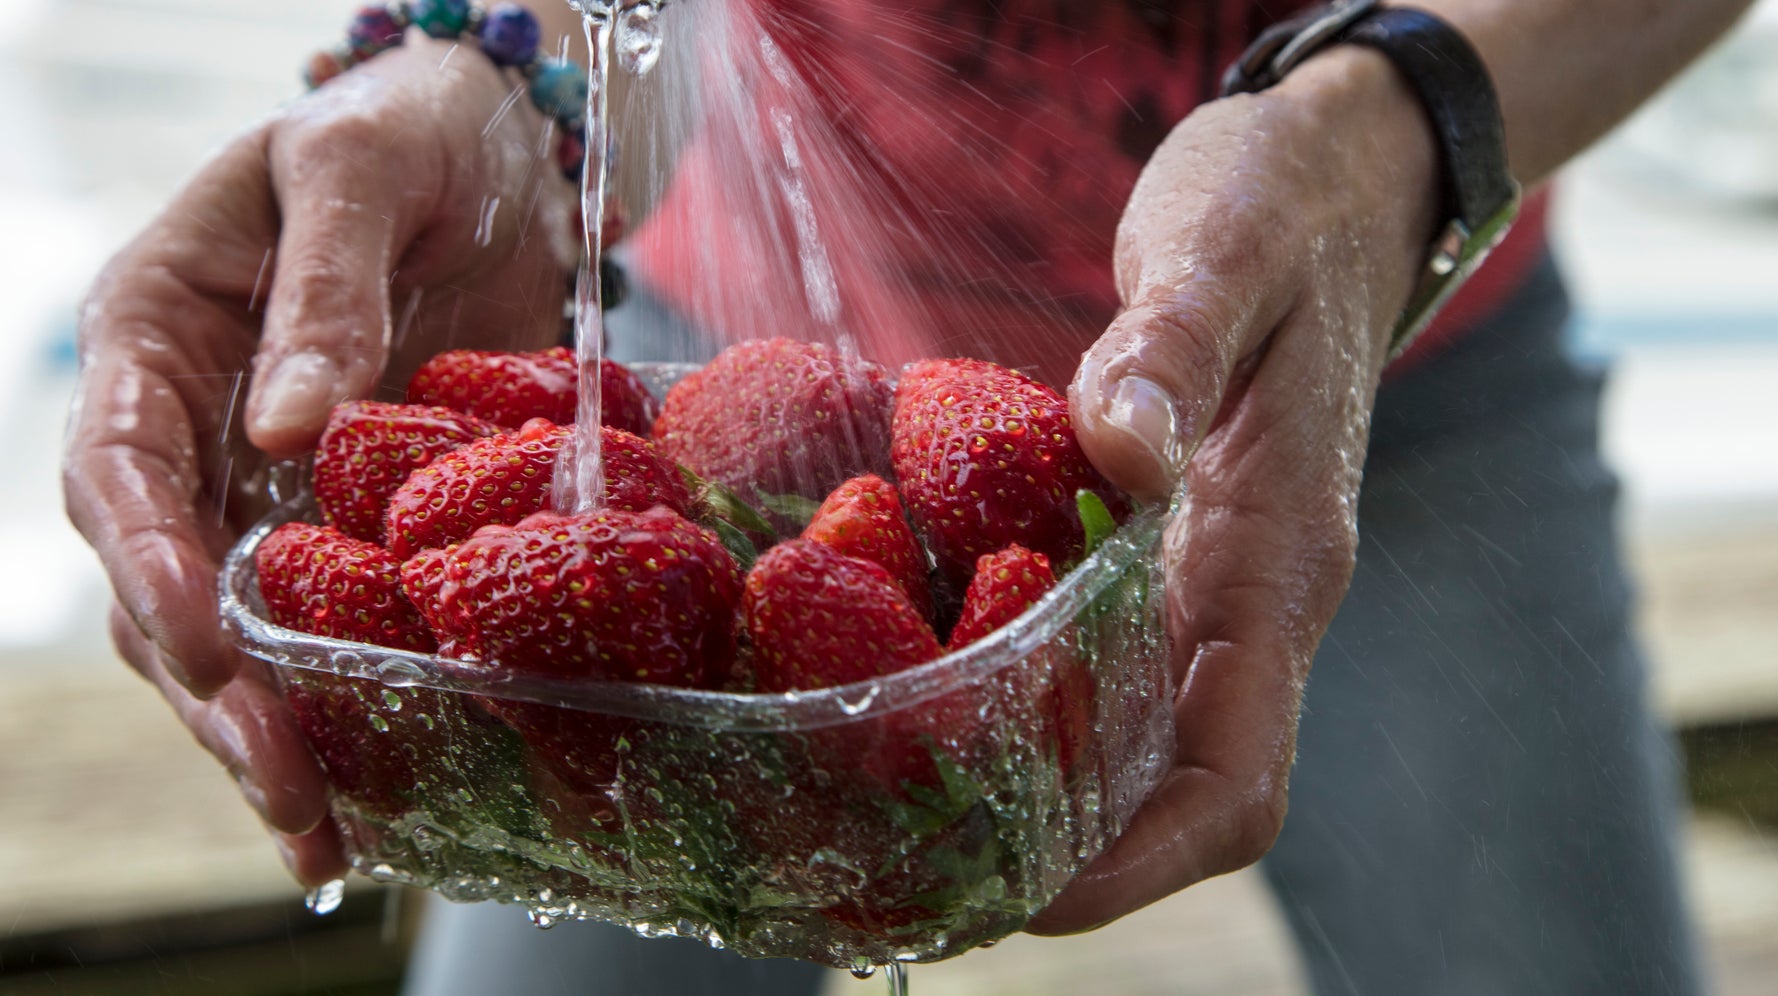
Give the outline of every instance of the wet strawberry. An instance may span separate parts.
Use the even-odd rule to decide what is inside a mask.
[[[491,526],[444,554],[410,559],[403,577],[446,643],[464,648],[490,668],[541,677],[634,681],[695,688],[711,688],[730,672],[734,651],[734,617],[742,583],[733,560],[714,535],[661,505],[640,513],[612,509],[572,516],[543,511],[512,527]],[[605,830],[617,811],[616,784],[624,741],[639,742],[638,723],[620,716],[486,697],[482,705],[516,730],[525,744],[536,791],[548,793],[544,812],[560,832]]]
[[[1075,437],[1064,398],[1050,388],[1018,372],[976,359],[942,359],[916,362],[904,371],[896,392],[893,425],[893,458],[901,492],[915,525],[921,529],[947,578],[961,586],[972,574],[976,559],[1017,542],[1062,564],[1080,554],[1083,534],[1075,497],[1083,489],[1099,494],[1114,511],[1123,507],[1115,491],[1088,462]]]
[[[497,425],[445,407],[352,401],[334,407],[316,450],[314,470],[315,499],[325,522],[353,538],[381,544],[383,538],[383,522],[389,498],[413,471],[423,467],[440,455],[499,431]]]
[[[1058,641],[1033,652],[1006,677],[1015,687],[1012,695],[1035,700],[1034,716],[1045,728],[1041,734],[1053,738],[1063,776],[1071,774],[1090,737],[1094,692],[1091,671],[1065,642]],[[1015,544],[997,553],[981,556],[964,598],[961,616],[950,636],[947,648],[956,652],[1012,622],[1057,584],[1048,557]]]
[[[942,652],[934,633],[891,574],[879,564],[846,555],[822,544],[800,539],[780,544],[763,554],[748,575],[742,608],[755,653],[754,670],[759,691],[772,692],[827,688],[894,673],[939,657]]]
[[[463,541],[484,525],[512,525],[532,514],[550,508],[557,463],[563,447],[571,442],[573,429],[536,418],[517,431],[489,437],[449,453],[413,474],[390,498],[385,532],[390,550],[405,559],[424,549]],[[639,512],[661,503],[683,513],[692,509],[692,498],[677,470],[658,455],[650,442],[623,430],[601,426],[606,500],[610,507]]]
[[[875,563],[845,555],[818,543],[800,539],[777,545],[760,557],[747,577],[742,609],[753,652],[753,676],[758,691],[775,692],[829,688],[888,675],[934,660],[944,652],[928,624],[887,570]],[[844,781],[862,777],[875,793],[886,798],[901,798],[908,784],[933,787],[942,783],[933,754],[956,754],[971,737],[967,695],[956,693],[877,717],[810,732],[805,745]]]
[[[443,405],[469,413],[512,429],[534,418],[543,418],[562,426],[576,421],[578,366],[574,352],[565,346],[534,352],[455,350],[436,355],[419,368],[407,387],[409,402]],[[611,360],[601,360],[601,423],[641,435],[647,435],[660,405],[635,373]]]
[[[420,615],[400,590],[400,562],[379,546],[349,537],[334,528],[295,522],[283,524],[264,539],[255,551],[260,588],[271,622],[310,634],[428,653],[436,646]]]
[[[255,553],[261,591],[271,622],[306,633],[421,652],[433,650],[433,639],[400,588],[397,561],[380,547],[344,536],[332,528],[288,522],[263,540]],[[377,681],[315,672],[293,672],[283,677],[284,696],[335,790],[371,812],[387,817],[406,811],[419,775],[403,745],[425,749],[428,734],[415,723],[400,724],[399,711],[385,710],[385,694],[398,694],[410,715],[437,713],[438,694],[422,688],[388,692]]]
[[[512,526],[487,526],[443,556],[442,574],[430,579],[421,572],[432,563],[423,559],[406,577],[409,596],[420,600],[426,617],[440,628],[440,637],[470,648],[489,666],[542,676],[651,682],[686,687],[709,687],[728,670],[734,651],[733,619],[741,585],[734,561],[713,534],[659,505],[641,514],[613,508],[576,516],[543,511]]]
[[[843,554],[875,563],[885,568],[924,617],[931,617],[932,605],[926,555],[908,523],[897,489],[873,473],[846,481],[826,498],[805,528],[801,538],[824,544]]]
[[[1014,620],[1057,583],[1048,557],[1015,544],[995,554],[984,555],[978,559],[975,574],[965,593],[961,615],[950,636],[947,648],[954,651],[975,642]]]
[[[738,343],[669,390],[653,434],[666,455],[705,478],[721,482],[746,496],[794,494],[819,500],[847,478],[866,471],[888,475],[888,414],[892,391],[885,371],[874,363],[847,356],[830,346],[778,338]]]

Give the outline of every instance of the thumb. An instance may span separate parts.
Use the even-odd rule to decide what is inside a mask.
[[[366,155],[379,128],[359,118],[344,117],[275,137],[270,152],[274,186],[283,218],[262,335],[246,411],[248,436],[255,445],[275,455],[295,454],[313,447],[334,404],[370,395],[380,381],[388,359],[391,325],[388,284],[398,236],[411,227],[402,220],[414,202],[398,186],[403,172]]]
[[[1148,294],[1117,317],[1084,356],[1070,387],[1070,409],[1080,443],[1090,460],[1114,484],[1138,498],[1161,499],[1173,492],[1189,459],[1215,421],[1238,365],[1282,315],[1259,301],[1219,292],[1202,276],[1187,290]]]

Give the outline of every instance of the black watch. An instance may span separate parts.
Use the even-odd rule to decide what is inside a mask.
[[[1267,29],[1224,74],[1221,95],[1257,92],[1278,83],[1292,68],[1325,47],[1340,43],[1361,44],[1378,50],[1391,60],[1416,92],[1437,131],[1442,169],[1442,204],[1447,220],[1434,240],[1431,256],[1391,336],[1391,357],[1400,353],[1430,320],[1442,304],[1500,242],[1518,212],[1521,190],[1507,168],[1504,129],[1496,92],[1481,59],[1463,36],[1446,21],[1412,7],[1383,7],[1375,0],[1336,0]]]

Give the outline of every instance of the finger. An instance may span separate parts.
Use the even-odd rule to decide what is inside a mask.
[[[303,887],[312,889],[343,877],[350,870],[343,843],[335,824],[328,819],[306,833],[298,834],[279,833],[274,835],[274,842],[284,863],[294,877]]]
[[[64,472],[64,496],[70,519],[99,555],[121,605],[165,653],[171,673],[197,696],[209,695],[232,680],[241,659],[221,636],[216,598],[217,560],[213,552],[222,542],[214,509],[199,498],[205,484],[185,399],[167,374],[139,362],[129,348],[94,354],[82,378],[81,395],[74,408]]]
[[[1356,497],[1375,374],[1353,368],[1341,336],[1362,335],[1368,321],[1360,314],[1333,316],[1312,310],[1288,319],[1223,426],[1210,436],[1190,466],[1187,506],[1167,540],[1169,629],[1183,679],[1176,705],[1176,765],[1113,848],[1072,883],[1029,929],[1052,933],[1090,928],[1206,878],[1244,867],[1265,854],[1282,824],[1299,704],[1313,654],[1345,591],[1356,547]]]
[[[268,150],[273,187],[283,217],[261,342],[247,405],[247,433],[254,444],[276,455],[293,455],[313,448],[335,403],[372,394],[386,365],[391,333],[388,281],[399,242],[411,237],[416,206],[403,187],[416,180],[402,163],[385,155],[391,130],[382,114],[338,101],[290,120],[272,133]]]
[[[125,660],[157,688],[196,739],[235,778],[245,799],[273,830],[299,834],[315,829],[326,814],[326,780],[280,694],[254,667],[247,669],[212,699],[196,699],[168,674],[162,655],[121,609],[114,608],[111,617],[111,636]]]

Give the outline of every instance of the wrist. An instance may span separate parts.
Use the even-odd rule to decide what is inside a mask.
[[[1372,200],[1377,222],[1387,222],[1385,230],[1374,233],[1389,239],[1390,258],[1400,261],[1404,298],[1411,275],[1419,269],[1442,220],[1443,203],[1437,139],[1430,116],[1398,68],[1382,52],[1354,45],[1336,45],[1311,57],[1267,93],[1298,103],[1343,148],[1345,155],[1329,160],[1330,178],[1354,187]]]

